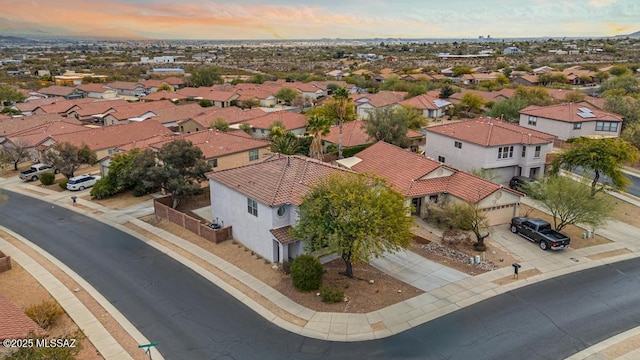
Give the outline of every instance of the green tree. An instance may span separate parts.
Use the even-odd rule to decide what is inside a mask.
[[[251,135],[252,131],[252,127],[248,123],[244,122],[239,125],[239,129],[250,135]]]
[[[313,115],[308,118],[306,130],[312,136],[312,140],[309,151],[309,157],[315,158],[319,160],[323,160],[323,154],[322,137],[328,135],[330,132],[331,123],[326,117],[319,115]]]
[[[620,89],[624,90],[624,94],[629,94],[640,93],[640,80],[634,76],[628,75],[626,76],[620,76],[612,78],[606,81],[601,85],[600,89],[600,93],[604,95],[606,93],[611,90]]]
[[[335,111],[337,116],[339,128],[338,153],[338,158],[341,159],[343,158],[343,126],[346,119],[347,114],[347,110],[350,106],[351,100],[347,89],[343,87],[339,87],[339,88],[335,90],[333,96],[335,107]]]
[[[592,138],[577,138],[570,142],[570,149],[556,158],[553,165],[553,170],[556,174],[560,168],[571,169],[578,167],[593,172],[593,177],[591,185],[591,196],[594,197],[596,193],[603,190],[607,187],[617,191],[625,188],[631,183],[622,171],[624,164],[637,162],[640,158],[640,152],[637,148],[620,138],[590,139]],[[601,176],[605,176],[608,179],[599,186],[597,185],[602,181]]]
[[[466,74],[470,74],[472,73],[472,69],[470,66],[462,65],[457,65],[453,67],[452,77],[459,77],[462,75]]]
[[[225,119],[221,118],[216,118],[216,120],[210,124],[210,128],[213,129],[220,131],[225,132],[229,131],[230,127],[230,125]]]
[[[353,277],[352,263],[367,262],[373,257],[378,257],[385,253],[398,251],[408,246],[412,238],[411,229],[413,218],[409,215],[410,209],[406,208],[404,196],[391,188],[381,179],[372,179],[353,174],[332,175],[321,181],[305,195],[298,211],[300,219],[291,232],[295,237],[304,241],[305,247],[308,251],[326,251],[340,255],[345,263],[345,276]]]
[[[467,93],[462,96],[461,101],[461,105],[464,107],[467,114],[480,112],[484,104],[484,101],[482,97],[476,94],[471,93]]]
[[[194,86],[199,87],[207,87],[211,86],[215,84],[222,83],[222,79],[220,75],[220,71],[218,67],[214,66],[201,66],[203,67],[196,68],[191,71],[191,82]]]
[[[420,130],[428,125],[427,119],[423,116],[422,111],[414,107],[408,106],[395,107],[396,116],[406,120],[407,126],[408,128],[416,131]]]
[[[451,85],[445,84],[441,89],[439,96],[439,98],[443,99],[447,99],[448,98],[456,92],[454,88]]]
[[[85,144],[79,147],[67,142],[62,143],[57,143],[44,154],[44,162],[53,165],[54,168],[59,169],[62,174],[68,179],[74,177],[75,171],[79,169],[82,165],[94,165],[97,161],[97,155]]]
[[[166,83],[162,83],[157,89],[157,91],[164,91],[173,92],[174,90],[173,86],[170,85]]]
[[[624,116],[623,127],[627,127],[629,124],[636,123],[640,121],[640,101],[635,99],[628,96],[614,95],[615,96],[610,96],[605,99],[604,109],[610,112]]]
[[[538,75],[538,80],[541,84],[545,85],[558,84],[565,84],[569,83],[569,81],[567,77],[564,73],[558,72],[549,72]]]
[[[286,132],[282,135],[273,137],[271,144],[271,152],[276,153],[287,155],[292,155],[300,153],[301,149],[301,145],[300,141],[296,135],[291,132]]]
[[[0,84],[0,106],[4,102],[14,103],[21,102],[25,100],[25,95],[19,92],[11,86],[4,84]]]
[[[620,76],[631,75],[632,73],[631,71],[626,65],[622,64],[619,64],[612,66],[610,70],[609,71],[610,74],[614,76]]]
[[[476,237],[475,249],[483,251],[487,248],[483,241],[490,235],[488,230],[489,226],[489,222],[485,211],[477,204],[466,202],[462,203],[456,203],[446,208],[446,214],[451,220],[452,224],[462,230],[472,231]]]
[[[288,105],[291,105],[292,101],[299,95],[299,92],[291,88],[283,87],[276,93],[276,97]]]
[[[520,111],[529,105],[527,101],[519,97],[513,97],[508,99],[501,101],[495,103],[487,113],[488,116],[496,118],[501,118],[505,121],[519,123]]]
[[[636,123],[631,123],[624,128],[621,135],[622,139],[628,142],[637,148],[640,148],[640,122],[634,122]]]
[[[545,106],[549,105],[553,103],[553,98],[549,94],[545,88],[541,87],[529,87],[519,86],[516,90],[514,96],[522,99],[526,101],[530,105]]]
[[[365,120],[365,131],[371,140],[378,141],[384,141],[391,144],[405,148],[410,145],[410,140],[407,135],[409,120],[406,116],[407,113],[403,111],[400,112],[390,107],[377,108],[370,113],[368,119]]]
[[[592,197],[590,187],[586,184],[580,183],[563,176],[554,175],[545,179],[537,186],[533,187],[534,197],[537,202],[550,212],[553,217],[554,227],[557,231],[561,231],[565,227],[570,224],[586,224],[594,228],[605,223],[614,205],[605,197]]]
[[[268,141],[272,141],[277,138],[280,137],[284,136],[287,132],[287,131],[283,123],[279,120],[275,120],[270,126],[266,138]]]
[[[564,99],[565,102],[571,102],[576,103],[581,101],[585,99],[586,95],[586,94],[577,91],[573,91],[565,94]]]
[[[205,173],[211,171],[211,167],[209,166],[200,149],[189,141],[182,139],[178,139],[163,145],[158,154],[159,165],[148,169],[146,176],[157,186],[162,189],[172,196],[172,207],[175,208],[179,205],[182,199],[192,197],[196,195],[201,194],[203,190],[200,183],[206,180]]]

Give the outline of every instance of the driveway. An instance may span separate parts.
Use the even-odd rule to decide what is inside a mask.
[[[411,251],[405,250],[391,254],[386,254],[381,258],[372,260],[370,264],[383,272],[400,280],[424,291],[429,291],[443,286],[469,277],[467,274],[445,266],[427,259]]]

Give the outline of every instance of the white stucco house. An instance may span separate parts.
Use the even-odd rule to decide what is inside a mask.
[[[485,169],[493,171],[497,177],[495,181],[501,184],[507,184],[512,176],[541,177],[545,171],[546,154],[553,150],[553,142],[556,136],[492,118],[477,118],[472,120],[456,123],[432,126],[425,129],[427,138],[425,155],[459,169],[468,171]]]
[[[298,220],[297,209],[303,197],[320,179],[333,173],[347,173],[348,171],[313,159],[300,156],[285,156],[276,154],[260,162],[239,167],[207,173],[210,183],[211,217],[219,223],[233,226],[233,237],[267,260],[278,263],[292,259],[304,252],[302,242],[289,236],[289,230]]]
[[[614,137],[618,137],[621,131],[623,118],[622,116],[598,109],[595,107],[583,104],[567,103],[562,104],[545,106],[529,106],[520,111],[520,116],[519,125],[530,129],[544,132],[557,136],[559,140],[565,141],[571,138],[584,137],[594,137],[599,138]]]
[[[384,178],[388,184],[405,196],[407,203],[412,205],[416,215],[422,218],[429,218],[432,209],[445,207],[449,204],[461,203],[465,202],[475,204],[484,211],[490,224],[495,225],[508,223],[512,217],[519,215],[519,207],[522,194],[509,188],[418,154],[381,141],[373,145],[349,158],[336,161],[341,165],[359,173],[373,175]]]

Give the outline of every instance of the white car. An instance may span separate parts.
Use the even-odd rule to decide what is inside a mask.
[[[75,191],[78,190],[83,190],[87,188],[91,187],[102,177],[86,174],[84,175],[77,176],[68,180],[66,187],[69,190]]]

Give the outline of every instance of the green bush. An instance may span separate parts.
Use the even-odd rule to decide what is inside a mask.
[[[326,286],[320,287],[320,297],[323,302],[334,303],[342,302],[344,299],[344,291],[339,288],[333,288]]]
[[[10,360],[41,359],[70,360],[75,360],[82,348],[82,344],[83,334],[78,331],[74,333],[55,337],[61,341],[71,344],[72,340],[75,347],[67,346],[45,347],[38,347],[34,346],[28,347],[22,347],[5,358],[3,359]],[[35,336],[32,332],[27,335],[30,339],[46,339],[46,337]],[[77,341],[73,341],[74,338]]]
[[[59,182],[59,186],[63,189],[66,190],[66,186],[67,186],[68,179],[63,179],[63,180]]]
[[[109,197],[115,195],[117,191],[108,180],[107,178],[103,178],[98,180],[92,188],[89,194],[96,199],[101,199]]]
[[[44,301],[41,303],[30,307],[25,310],[25,314],[29,317],[41,327],[44,329],[48,329],[54,324],[58,317],[64,313],[64,310],[54,301]]]
[[[303,254],[294,259],[291,265],[291,274],[294,287],[301,291],[306,291],[317,290],[321,285],[323,274],[323,269],[318,259],[310,255]]]
[[[52,185],[54,182],[55,178],[55,174],[53,173],[48,172],[40,175],[40,180],[43,185]]]

